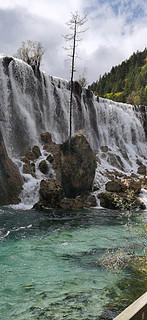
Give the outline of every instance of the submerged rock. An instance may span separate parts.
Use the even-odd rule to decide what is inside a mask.
[[[61,200],[60,205],[61,208],[67,210],[65,209],[72,210],[77,210],[81,209],[85,207],[85,208],[89,208],[91,206],[90,202],[85,201],[79,197],[77,198],[65,198]]]
[[[19,196],[23,183],[23,181],[20,173],[18,168],[12,161],[8,156],[3,139],[1,132],[0,133],[0,205],[4,205],[15,204],[19,203]]]
[[[84,208],[88,208],[93,206],[93,207],[97,205],[95,196],[93,195],[84,194],[84,195],[79,196],[76,198],[67,198],[61,199],[60,203],[60,207],[64,209],[73,210],[78,210]]]

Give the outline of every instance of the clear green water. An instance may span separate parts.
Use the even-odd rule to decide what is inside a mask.
[[[1,208],[0,211],[0,279],[1,283],[0,298],[0,319],[5,320],[32,320],[55,319],[60,320],[65,319],[74,320],[78,319],[97,320],[103,319],[102,316],[104,310],[109,302],[108,290],[114,288],[116,280],[116,276],[109,271],[101,269],[98,262],[105,253],[106,248],[110,248],[124,245],[129,236],[122,224],[122,221],[116,218],[116,212],[97,209],[92,209],[74,212],[55,210],[50,210],[47,212],[38,212],[33,210],[25,211],[15,210],[8,208]],[[123,273],[120,277],[120,279],[128,275]]]

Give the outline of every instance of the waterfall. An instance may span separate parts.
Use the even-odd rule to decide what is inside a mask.
[[[57,143],[62,143],[68,138],[69,130],[69,99],[70,93],[68,81],[51,76],[41,71],[35,74],[30,66],[18,59],[16,59],[4,55],[0,55],[0,126],[9,156],[18,159],[21,152],[26,148],[36,145],[41,146],[40,133],[47,131],[51,133],[53,141]],[[81,130],[86,136],[91,146],[100,159],[99,167],[103,176],[103,167],[109,165],[113,167],[111,154],[115,155],[116,159],[121,158],[123,165],[123,169],[130,172],[133,171],[137,172],[136,159],[146,165],[147,146],[145,128],[144,124],[147,120],[142,118],[147,116],[147,107],[144,107],[144,116],[140,110],[140,107],[119,103],[101,98],[98,99],[93,93],[86,89],[82,89],[78,83],[75,83],[74,88],[72,119],[72,126],[73,134]],[[101,148],[105,146],[109,146],[109,153],[106,158]]]
[[[66,89],[68,82],[60,80],[54,79],[50,76],[44,73],[39,73],[37,78],[34,74],[32,68],[20,60],[2,56],[0,60],[0,80],[1,84],[0,91],[1,102],[0,103],[0,115],[1,127],[6,146],[10,155],[18,154],[25,148],[34,144],[38,143],[39,139],[40,133],[44,131],[51,131],[54,142],[62,143],[62,141],[66,140],[68,136],[68,112],[69,90]]]
[[[31,67],[20,60],[9,57],[1,56],[0,59],[0,115],[1,127],[7,148],[11,150],[10,152],[18,154],[26,147],[30,146],[38,142],[40,133],[44,131],[50,131],[54,142],[61,143],[68,138],[69,108],[69,96],[70,94],[68,81],[47,75],[47,74],[41,71],[36,77]],[[105,145],[112,147],[117,147],[126,151],[139,154],[145,157],[147,151],[145,135],[141,114],[138,107],[130,105],[99,98],[99,103],[93,93],[83,88],[82,92],[75,92],[73,102],[73,133],[79,130],[83,130],[87,135],[92,148],[96,150]]]

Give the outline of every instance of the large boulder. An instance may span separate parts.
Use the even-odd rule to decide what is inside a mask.
[[[64,195],[63,189],[59,181],[52,179],[48,179],[46,180],[42,180],[40,184],[40,200],[38,204],[41,207],[51,207],[55,208],[59,207],[60,200],[63,199]]]
[[[46,160],[42,160],[39,164],[39,168],[40,170],[43,174],[47,174],[49,170],[48,164],[47,164]]]
[[[119,179],[115,179],[111,181],[108,181],[106,184],[106,191],[111,192],[117,192],[115,193],[121,192],[125,192],[127,190],[127,186]]]
[[[113,194],[105,193],[100,193],[98,197],[99,197],[100,201],[100,205],[105,208],[112,209],[117,209],[116,203],[115,203]]]
[[[141,183],[140,179],[137,181],[134,179],[130,177],[127,178],[122,180],[122,182],[125,186],[126,185],[127,188],[131,190],[136,194],[138,195],[140,193],[141,189]]]
[[[136,180],[130,177],[128,177],[126,178],[121,180],[119,179],[113,179],[112,181],[108,181],[106,184],[106,191],[110,192],[121,193],[125,192],[129,189],[134,191],[134,193],[139,194],[141,190],[141,184],[140,180],[138,181],[134,181]]]
[[[61,176],[62,184],[66,197],[70,198],[74,198],[79,195],[84,193],[92,189],[93,182],[95,174],[95,170],[97,165],[96,163],[96,159],[95,155],[90,146],[88,142],[84,136],[80,134],[73,137],[68,141],[67,141],[60,146],[61,154]]]
[[[146,166],[144,165],[140,165],[138,168],[138,174],[146,176],[147,172]]]
[[[0,205],[4,205],[15,204],[19,203],[19,195],[22,187],[23,181],[18,168],[12,161],[8,156],[3,139],[1,132],[0,133]]]
[[[104,207],[111,209],[121,208],[122,207],[122,203],[126,205],[127,204],[131,206],[131,208],[136,208],[145,209],[145,205],[143,203],[138,197],[139,194],[143,185],[144,187],[146,183],[145,176],[142,180],[138,179],[137,181],[137,175],[133,176],[132,174],[132,177],[127,177],[127,175],[124,179],[120,179],[122,180],[116,178],[111,180],[107,182],[105,186],[107,191],[108,192],[99,194],[100,204],[103,208]],[[133,192],[132,194],[129,192]]]
[[[95,177],[96,161],[95,155],[86,139],[83,135],[77,135],[61,145],[58,145],[52,142],[51,134],[47,132],[41,134],[41,139],[47,154],[48,154],[46,160],[42,160],[40,163],[39,168],[43,173],[47,174],[46,166],[47,162],[45,161],[50,161],[56,174],[56,180],[52,179],[48,179],[46,175],[46,180],[42,180],[40,186],[40,197],[39,201],[34,207],[38,209],[54,207],[59,207],[65,209],[80,209],[85,207],[96,206],[96,201],[95,196],[90,195],[89,193],[92,189],[94,177]]]
[[[122,209],[124,205],[124,208],[128,208],[126,207],[133,209],[143,209],[143,211],[146,207],[144,203],[135,195],[135,192],[131,199],[129,196],[129,190],[130,192],[129,188],[126,192],[127,193],[112,194],[114,193],[101,193],[97,196],[100,200],[100,205],[105,208],[112,209]],[[117,197],[117,201],[116,199]]]

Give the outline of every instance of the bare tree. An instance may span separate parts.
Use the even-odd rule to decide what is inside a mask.
[[[70,50],[70,54],[69,55],[71,58],[71,69],[70,88],[70,100],[69,109],[70,117],[69,134],[69,138],[71,138],[72,134],[72,111],[73,93],[73,81],[75,69],[75,65],[76,49],[78,45],[78,42],[82,40],[79,37],[80,34],[86,31],[86,29],[84,30],[79,29],[84,25],[87,20],[87,15],[81,18],[77,11],[76,13],[71,13],[71,18],[66,24],[70,30],[70,33],[66,34],[68,35],[63,36],[66,41],[69,41],[73,43],[68,47],[70,48],[63,48],[66,50]]]
[[[29,64],[32,68],[36,68],[39,69],[40,67],[41,62],[42,58],[43,55],[45,50],[44,49],[41,43],[42,42],[27,40],[27,42],[22,42],[22,46],[18,49],[16,54],[15,56],[20,59]]]

